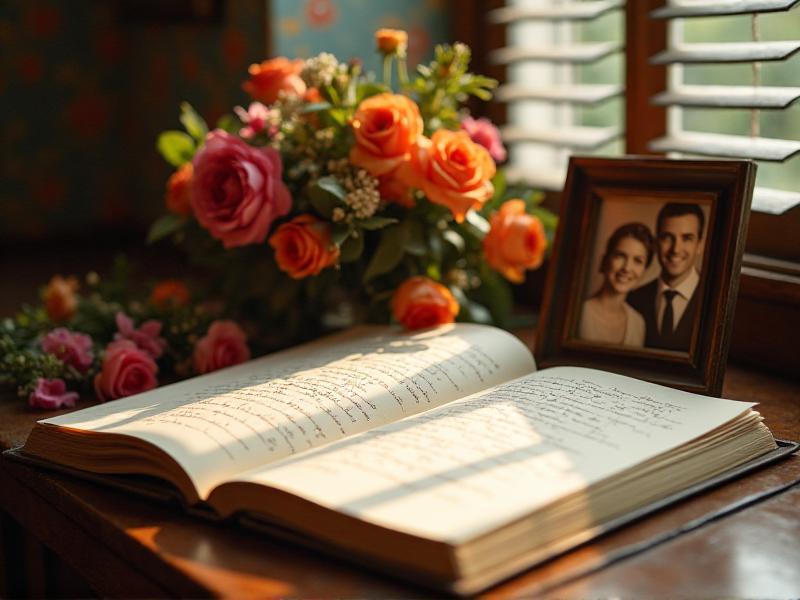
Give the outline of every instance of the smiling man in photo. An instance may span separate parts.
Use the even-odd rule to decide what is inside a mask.
[[[700,278],[696,265],[703,250],[703,236],[705,216],[699,205],[687,203],[667,203],[658,212],[656,227],[656,254],[661,268],[660,277],[629,294],[628,303],[644,317],[646,330],[645,347],[688,351],[698,307],[698,297],[697,290]]]

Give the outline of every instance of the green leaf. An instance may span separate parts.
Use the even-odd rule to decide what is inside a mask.
[[[424,256],[428,250],[428,246],[425,239],[425,233],[422,224],[416,221],[408,221],[404,222],[404,226],[408,229],[408,234],[405,245],[405,251],[414,256]]]
[[[463,237],[455,231],[448,229],[442,233],[443,239],[454,247],[459,254],[463,253],[465,249],[465,242]]]
[[[493,270],[485,263],[481,263],[479,271],[479,275],[481,280],[481,286],[471,293],[474,297],[484,305],[488,307],[491,312],[495,322],[501,325],[505,325],[514,305],[513,295],[511,290],[511,286],[500,274]]]
[[[181,229],[186,221],[185,217],[171,213],[162,216],[153,223],[149,230],[146,243],[150,244],[155,242],[176,232]]]
[[[331,100],[333,104],[337,105],[341,104],[341,99],[339,93],[333,85],[329,85],[325,87],[326,94]]]
[[[182,102],[180,106],[181,111],[180,120],[186,130],[199,144],[203,143],[208,132],[208,127],[205,121],[188,102]]]
[[[325,218],[330,219],[335,208],[343,206],[343,201],[346,196],[346,192],[339,182],[334,177],[322,177],[309,189],[309,196],[312,205],[319,214]]]
[[[355,221],[356,226],[366,230],[374,231],[382,229],[390,225],[397,223],[399,219],[377,216]]]
[[[527,206],[538,206],[545,200],[545,195],[543,191],[533,190],[529,192],[526,198],[526,202]]]
[[[238,118],[233,115],[229,114],[223,114],[217,122],[216,127],[217,129],[221,129],[229,133],[233,134],[237,134],[242,126],[241,122]]]
[[[371,82],[367,81],[359,85],[356,97],[356,103],[360,103],[364,99],[381,93],[390,92],[390,88],[385,84],[377,82]]]
[[[558,217],[552,212],[547,209],[540,206],[536,206],[529,208],[528,213],[540,219],[546,231],[553,231],[556,229],[558,222]]]
[[[347,194],[347,192],[335,177],[323,177],[316,181],[316,185],[330,194],[336,197],[338,199],[343,201]]]
[[[430,259],[437,263],[441,262],[444,249],[444,244],[441,236],[438,230],[433,230],[428,237],[428,245],[430,252]]]
[[[343,126],[347,124],[349,115],[348,111],[346,109],[338,108],[332,108],[328,114],[337,124]]]
[[[157,148],[166,161],[175,167],[179,167],[188,162],[193,158],[195,151],[195,142],[189,135],[183,132],[174,130],[169,130],[160,134],[157,141]]]
[[[360,258],[364,249],[364,235],[359,235],[356,237],[348,237],[341,246],[339,259],[340,263],[345,263],[352,262]]]
[[[492,93],[484,89],[480,88],[473,89],[469,89],[468,92],[483,101],[488,101],[492,99],[493,95]]]
[[[462,310],[458,318],[465,318],[471,322],[485,324],[493,324],[494,322],[491,312],[486,307],[479,303],[472,300],[468,299],[465,305],[462,305]]]
[[[352,226],[345,224],[337,223],[332,226],[332,232],[331,234],[332,240],[337,246],[341,246],[350,235],[353,231]]]
[[[500,168],[492,179],[492,183],[494,188],[493,200],[499,200],[503,198],[507,188],[507,182],[506,178],[505,171]]]
[[[436,281],[441,281],[441,270],[437,264],[432,263],[427,266],[426,271],[426,275],[430,278]]]
[[[465,221],[462,225],[465,232],[479,241],[483,240],[483,239],[490,230],[489,222],[484,217],[473,210],[467,212]]]
[[[375,277],[388,272],[395,268],[403,258],[405,245],[408,238],[408,228],[402,225],[391,226],[384,229],[379,243],[367,267],[363,277],[364,284]]]
[[[316,103],[311,103],[304,106],[300,111],[302,113],[310,113],[319,112],[330,109],[333,106],[327,102],[318,102]]]
[[[482,216],[474,210],[469,210],[466,215],[466,222],[471,226],[479,231],[482,235],[478,236],[482,238],[489,232],[490,228],[489,222]]]

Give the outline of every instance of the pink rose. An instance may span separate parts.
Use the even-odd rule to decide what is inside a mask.
[[[273,149],[252,147],[240,139],[221,130],[215,130],[208,134],[205,145],[193,158],[194,174],[192,181],[191,202],[194,214],[200,224],[215,238],[221,240],[225,248],[264,242],[273,220],[287,214],[291,207],[291,198],[288,189],[281,179],[282,167],[279,153]]]
[[[130,340],[139,348],[145,352],[154,359],[159,358],[163,353],[167,344],[166,340],[159,335],[162,328],[161,322],[154,320],[149,320],[142,323],[139,329],[134,328],[134,324],[131,318],[121,312],[116,313],[116,322],[118,330],[114,337],[115,340]]]
[[[502,162],[506,159],[507,153],[502,141],[497,127],[485,118],[474,119],[468,116],[461,121],[461,127],[469,136],[474,142],[486,148],[493,159],[498,162]]]
[[[94,381],[96,396],[102,401],[112,400],[144,392],[157,387],[156,375],[158,368],[152,357],[142,350],[133,342],[129,340],[118,340],[108,345],[105,352],[101,372],[96,375]]]
[[[194,370],[198,373],[206,373],[244,362],[250,358],[250,352],[246,343],[246,335],[235,322],[227,320],[219,320],[212,323],[208,330],[207,334],[196,343],[193,355]]]
[[[51,331],[41,339],[41,346],[43,351],[53,355],[67,365],[74,367],[78,372],[85,373],[93,363],[92,341],[91,337],[85,334],[71,331],[62,326]]]
[[[29,405],[33,408],[39,408],[49,410],[53,410],[63,407],[70,408],[74,407],[79,396],[77,392],[73,391],[66,391],[66,383],[61,379],[50,379],[38,378],[35,388],[29,396]]]

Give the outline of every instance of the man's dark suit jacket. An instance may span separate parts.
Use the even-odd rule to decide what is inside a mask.
[[[646,347],[685,351],[689,350],[693,327],[698,308],[698,297],[697,289],[690,299],[680,320],[672,333],[663,335],[659,332],[656,309],[656,296],[658,292],[659,279],[656,279],[646,285],[631,292],[626,299],[627,303],[640,313],[645,321],[646,332],[645,343]]]

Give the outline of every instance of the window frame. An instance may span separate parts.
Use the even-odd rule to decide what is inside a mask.
[[[776,220],[798,219],[796,206],[792,213],[778,216],[753,213],[743,261],[737,309],[735,314],[731,356],[734,360],[793,375],[800,371],[800,355],[795,348],[794,332],[800,331],[800,263],[794,260],[776,260],[762,255],[757,252],[774,252],[779,255],[789,251],[790,240],[785,236],[776,240],[773,226]],[[651,65],[648,58],[667,47],[667,21],[648,18],[651,11],[666,4],[666,0],[636,0],[626,2],[626,150],[628,154],[654,154],[646,148],[649,141],[663,135],[667,129],[667,109],[651,104],[650,99],[654,94],[667,88],[667,68],[662,65]],[[761,323],[774,322],[777,314],[782,327],[759,327]]]
[[[796,350],[795,332],[800,330],[800,256],[792,256],[790,235],[777,239],[773,234],[777,218],[785,228],[793,229],[793,223],[800,225],[800,208],[796,207],[788,213],[778,216],[753,213],[744,257],[731,346],[731,358],[736,361],[795,376],[800,372],[800,354]],[[667,88],[667,66],[650,64],[649,58],[667,47],[667,20],[650,19],[650,12],[666,4],[666,0],[627,0],[625,7],[625,148],[628,155],[662,155],[649,150],[647,143],[667,133],[668,109],[650,103],[651,97]],[[474,69],[503,81],[505,77],[505,69],[486,60],[490,50],[505,46],[506,37],[504,25],[492,25],[487,17],[488,12],[505,4],[502,0],[478,0],[466,4],[452,1],[455,38],[472,46]],[[473,112],[487,117],[502,125],[506,118],[506,107],[498,103],[480,104],[471,105]],[[540,269],[529,280],[524,293],[524,300],[540,305],[544,277]],[[551,206],[558,206],[559,194],[550,194],[547,199]],[[787,256],[791,260],[776,260],[765,255]],[[771,327],[758,327],[760,323],[773,323]]]

